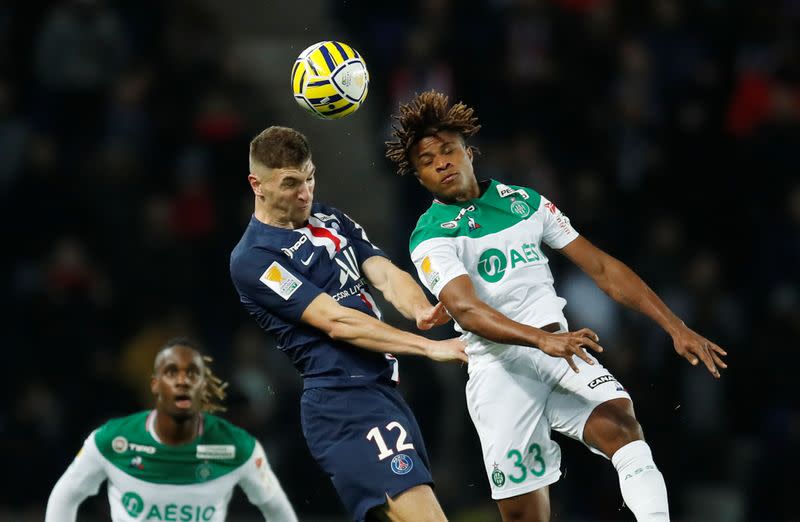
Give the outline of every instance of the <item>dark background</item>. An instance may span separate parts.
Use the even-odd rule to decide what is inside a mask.
[[[674,521],[800,520],[792,495],[800,458],[800,412],[794,371],[800,316],[800,1],[536,0],[373,2],[368,0],[288,2],[251,1],[82,1],[4,2],[0,7],[0,192],[3,376],[0,389],[0,453],[5,471],[0,496],[0,520],[40,520],[50,489],[91,430],[110,418],[148,407],[151,360],[162,343],[172,335],[192,334],[216,360],[216,372],[231,382],[228,418],[259,437],[302,520],[344,520],[344,513],[332,487],[308,454],[299,426],[300,378],[240,306],[228,274],[228,258],[253,208],[247,180],[247,142],[268,124],[291,124],[310,135],[318,170],[317,198],[344,208],[403,267],[408,269],[407,236],[430,199],[413,178],[398,178],[381,155],[391,112],[416,92],[435,87],[475,107],[484,127],[474,143],[483,151],[474,164],[477,175],[533,187],[558,204],[582,234],[635,269],[688,325],[728,349],[730,368],[719,382],[675,356],[667,336],[651,322],[612,303],[556,252],[549,257],[572,327],[595,328],[607,350],[601,358],[630,391],[657,463],[666,477]],[[401,358],[402,389],[419,419],[433,462],[438,496],[452,521],[496,521],[478,442],[463,400],[464,368]],[[365,108],[343,121],[323,123],[304,114],[292,101],[287,79],[296,54],[323,38],[344,40],[364,55],[372,77]],[[613,467],[572,441],[561,438],[564,476],[552,489],[554,520],[634,520],[623,506]],[[103,491],[81,507],[82,520],[109,519]],[[237,493],[230,520],[255,520],[255,510]],[[413,326],[391,311],[388,322],[406,328]]]

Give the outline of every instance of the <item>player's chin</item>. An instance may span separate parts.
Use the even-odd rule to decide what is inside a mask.
[[[311,203],[308,203],[308,205],[301,207],[297,208],[298,221],[307,221],[310,216],[311,212]]]

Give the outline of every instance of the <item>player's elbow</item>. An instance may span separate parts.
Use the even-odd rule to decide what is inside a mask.
[[[354,337],[355,330],[349,318],[345,313],[341,315],[337,315],[326,319],[320,328],[330,339],[338,341],[351,341]]]
[[[335,321],[331,321],[323,330],[329,338],[333,340],[340,341],[345,341],[349,340],[348,329],[345,325],[339,322]]]
[[[474,333],[479,333],[475,330],[480,330],[480,324],[484,318],[480,308],[475,302],[465,302],[456,303],[452,306],[446,306],[449,313],[462,329]]]

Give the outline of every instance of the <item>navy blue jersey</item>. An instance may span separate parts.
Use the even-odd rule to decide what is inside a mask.
[[[302,322],[300,318],[312,300],[325,291],[341,305],[361,311],[380,319],[380,312],[361,273],[361,266],[369,257],[386,255],[370,242],[363,228],[342,212],[330,206],[314,203],[307,226],[293,230],[271,226],[252,218],[240,241],[231,254],[230,269],[233,282],[244,306],[262,328],[276,336],[278,348],[288,355],[304,379],[304,388],[351,386],[369,382],[389,382],[397,379],[396,361],[392,356],[363,349],[330,338],[322,332]]]

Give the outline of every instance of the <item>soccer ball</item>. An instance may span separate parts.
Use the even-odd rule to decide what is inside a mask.
[[[323,41],[312,45],[303,51],[295,61],[291,74],[292,88],[296,102],[313,115],[325,119],[338,119],[354,113],[365,100],[368,90],[369,77],[365,62],[359,53],[346,44],[334,41]]]

